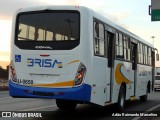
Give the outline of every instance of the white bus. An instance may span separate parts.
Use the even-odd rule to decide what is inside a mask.
[[[13,23],[12,31],[10,77],[9,90],[12,97],[50,98],[56,99],[57,106],[61,109],[75,108],[78,103],[92,103],[103,106],[110,104],[117,103],[118,109],[122,111],[124,108],[126,100],[131,100],[140,97],[140,101],[146,101],[148,93],[150,93],[153,89],[155,61],[155,50],[153,46],[139,37],[117,25],[88,8],[80,6],[44,6],[18,10]]]

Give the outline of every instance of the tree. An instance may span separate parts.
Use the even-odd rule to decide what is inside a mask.
[[[0,78],[4,78],[8,79],[8,69],[3,69],[1,66],[0,69]],[[7,68],[8,68],[8,67],[7,66]]]

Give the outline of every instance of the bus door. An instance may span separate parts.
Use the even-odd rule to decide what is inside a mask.
[[[111,84],[112,86],[113,71],[114,52],[113,54],[114,49],[113,51],[114,45],[114,34],[110,32],[106,31],[106,38],[107,44],[106,51],[107,55],[106,56],[108,60],[107,73],[106,73],[108,76],[106,82],[107,87],[106,90],[107,90],[106,95],[107,93],[106,98],[106,102],[112,101],[111,100],[111,93],[112,87]]]
[[[134,96],[135,96],[135,89],[136,85],[137,73],[137,44],[136,44],[132,42],[131,43],[131,56],[132,70],[133,76],[131,80],[132,80],[131,91],[131,95]]]

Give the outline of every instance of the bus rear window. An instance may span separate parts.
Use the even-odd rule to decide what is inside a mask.
[[[40,11],[38,12],[32,12],[22,13],[18,14],[17,19],[15,44],[20,48],[23,49],[36,49],[40,48],[42,49],[43,47],[36,47],[39,46],[50,46],[48,47],[44,47],[46,50],[47,48],[52,49],[61,49],[59,50],[68,49],[72,49],[78,45],[79,44],[80,24],[80,15],[78,11]]]

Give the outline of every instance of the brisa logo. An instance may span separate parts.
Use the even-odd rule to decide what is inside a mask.
[[[55,66],[55,64],[58,68],[62,68],[63,66],[62,67],[62,62],[58,62],[58,60],[54,59],[56,60],[48,59],[36,59],[38,58],[35,59],[31,58],[27,58],[27,66],[32,67],[36,66],[50,68],[54,68]]]

